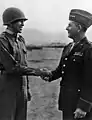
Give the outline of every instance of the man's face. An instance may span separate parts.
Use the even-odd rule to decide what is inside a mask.
[[[70,21],[67,27],[66,28],[67,32],[68,30],[68,37],[74,39],[78,34],[78,28],[77,24],[73,21]]]
[[[21,33],[24,25],[24,20],[21,20],[17,21],[12,24],[12,28],[15,33]]]

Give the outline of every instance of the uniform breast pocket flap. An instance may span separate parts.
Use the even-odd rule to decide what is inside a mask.
[[[72,57],[72,61],[80,63],[83,59],[83,53],[79,52],[75,52]]]
[[[75,56],[83,56],[83,53],[79,52],[75,52],[74,55]]]

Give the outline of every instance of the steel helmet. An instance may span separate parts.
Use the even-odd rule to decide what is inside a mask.
[[[4,26],[5,25],[7,25],[18,20],[22,20],[26,21],[28,19],[26,18],[25,17],[25,16],[23,12],[19,9],[14,7],[9,7],[11,8],[8,8],[4,11],[2,17]]]

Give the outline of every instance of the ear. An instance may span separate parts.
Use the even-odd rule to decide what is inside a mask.
[[[79,23],[78,25],[78,32],[80,32],[82,28],[82,27]]]

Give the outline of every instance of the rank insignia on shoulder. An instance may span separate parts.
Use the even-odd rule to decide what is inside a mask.
[[[75,52],[74,55],[77,56],[83,56],[83,53],[79,52]]]

